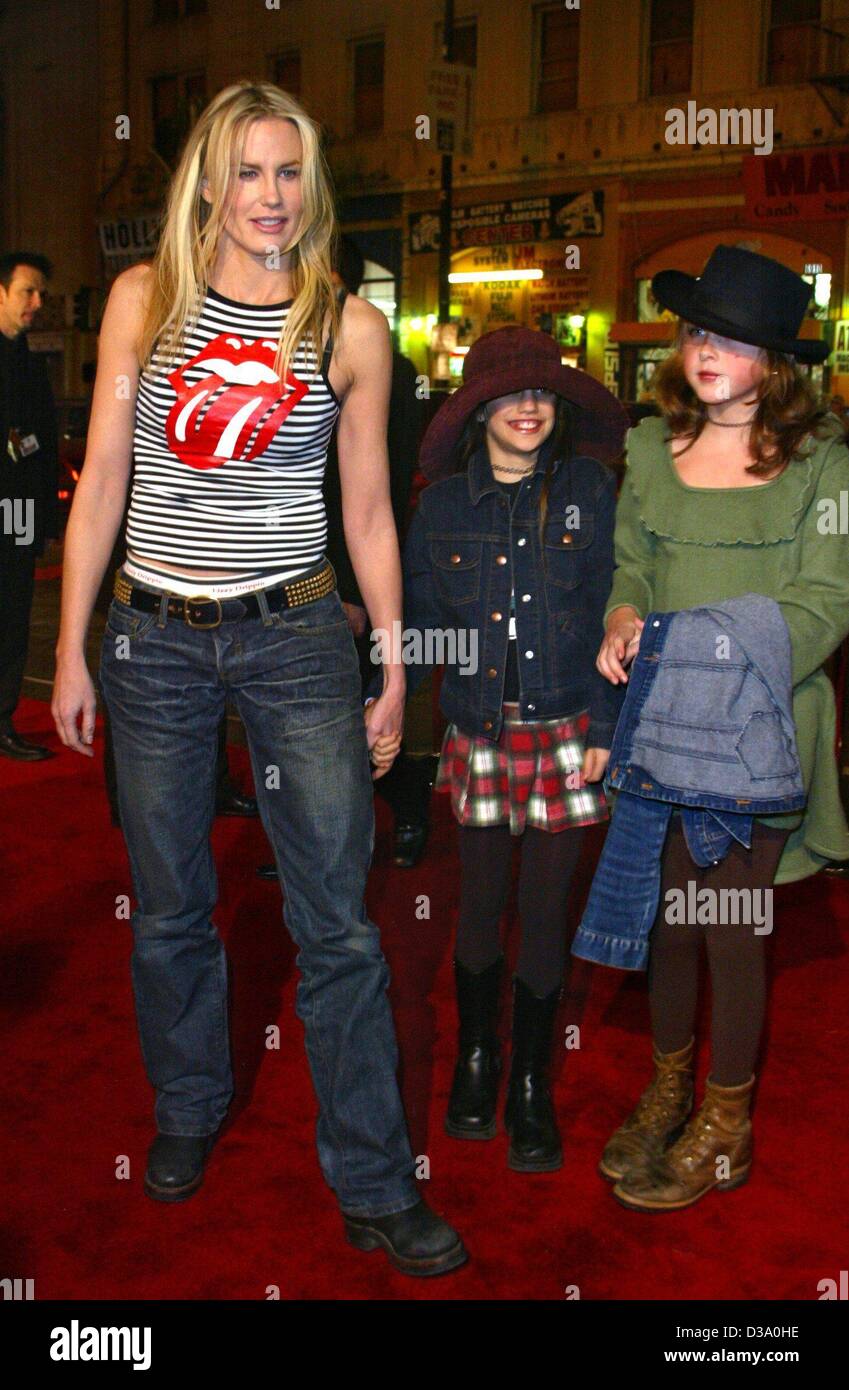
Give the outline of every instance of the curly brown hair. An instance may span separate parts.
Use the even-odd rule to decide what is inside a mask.
[[[757,476],[778,474],[799,454],[801,444],[809,434],[816,435],[828,412],[818,401],[810,381],[791,358],[780,352],[764,349],[766,373],[756,389],[757,408],[749,436],[749,451],[754,461],[745,471]],[[686,380],[680,348],[687,323],[679,319],[673,350],[658,368],[652,381],[652,393],[669,425],[672,437],[690,438],[689,449],[700,436],[707,418],[706,408]]]

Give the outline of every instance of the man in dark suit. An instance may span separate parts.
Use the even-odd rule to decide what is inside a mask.
[[[58,436],[54,401],[43,357],[29,350],[26,335],[44,301],[47,280],[53,272],[49,260],[37,253],[18,251],[0,254],[0,754],[21,761],[36,761],[55,755],[49,750],[26,740],[16,732],[12,720],[19,700],[27,654],[36,561],[48,540],[59,536],[58,498]]]

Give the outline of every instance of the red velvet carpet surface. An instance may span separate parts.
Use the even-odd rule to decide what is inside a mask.
[[[382,1253],[359,1254],[345,1242],[333,1196],[319,1173],[313,1139],[315,1106],[294,999],[294,950],[283,925],[279,887],[255,878],[255,867],[272,856],[258,820],[218,819],[212,832],[221,892],[215,919],[229,953],[233,978],[232,1029],[237,1095],[199,1193],[184,1205],[160,1205],[143,1196],[141,1184],[152,1127],[152,1098],[138,1048],[129,973],[131,924],[115,916],[117,897],[133,893],[121,832],[111,826],[102,778],[100,726],[92,761],[61,748],[46,703],[24,701],[15,720],[20,732],[61,752],[39,765],[0,762],[3,905],[1,993],[5,1148],[0,1275],[35,1279],[36,1299],[266,1299],[274,1285],[283,1299],[564,1299],[575,1285],[583,1299],[818,1299],[817,1283],[846,1267],[846,1207],[849,883],[824,876],[776,890],[769,1023],[755,1115],[755,1164],[748,1184],[677,1214],[643,1215],[620,1208],[595,1168],[602,1146],[650,1077],[650,1050],[645,978],[574,961],[558,1020],[560,1043],[569,1024],[580,1025],[580,1050],[556,1050],[556,1101],[565,1141],[565,1167],[553,1175],[519,1175],[507,1169],[505,1135],[486,1143],[453,1142],[441,1129],[455,1045],[450,958],[458,889],[454,825],[444,795],[434,797],[434,829],[424,862],[412,872],[390,866],[390,820],[381,799],[368,908],[383,932],[402,1057],[402,1082],[415,1154],[430,1160],[426,1196],[460,1229],[472,1256],[468,1266],[439,1280],[411,1280],[393,1272]],[[600,842],[596,832],[576,892],[573,930]],[[247,787],[247,754],[231,748],[231,768]],[[709,1067],[703,998],[699,1079]],[[280,1025],[281,1049],[266,1050],[266,1027]],[[415,911],[421,894],[430,897],[429,921]],[[515,958],[516,921],[510,905],[510,951]]]

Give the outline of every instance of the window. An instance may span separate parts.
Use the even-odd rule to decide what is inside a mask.
[[[767,43],[767,69],[766,80],[769,85],[803,82],[818,71],[820,39],[818,27],[820,19],[820,0],[772,0],[770,8],[770,24]]]
[[[154,78],[151,85],[152,115],[155,149],[166,162],[173,167],[186,136],[206,103],[206,75],[202,72],[180,75],[162,75]]]
[[[384,313],[391,327],[396,327],[396,284],[391,270],[366,258],[364,265],[364,277],[357,294],[361,297],[367,299]]]
[[[381,131],[383,127],[384,71],[384,43],[381,39],[357,42],[354,46],[353,57],[353,111],[355,134]]]
[[[179,97],[179,79],[175,76],[164,76],[153,79],[152,87],[153,119],[155,128],[159,122],[175,116]]]
[[[184,79],[183,90],[189,117],[189,125],[193,124],[197,117],[203,109],[207,102],[206,91],[206,78],[204,72],[186,75]]]
[[[300,97],[301,93],[301,58],[299,50],[290,50],[275,57],[273,61],[272,79],[274,83],[293,96]]]
[[[153,0],[153,18],[154,22],[172,21],[184,16],[189,16],[207,12],[207,0]]]
[[[650,0],[648,68],[648,95],[660,95],[687,92],[692,88],[693,0]]]
[[[539,13],[539,48],[537,108],[540,113],[577,108],[578,84],[579,26],[580,11],[562,7],[544,10]]]
[[[452,62],[475,68],[477,64],[477,21],[463,21],[454,25],[453,31]],[[441,59],[443,36],[443,25],[439,23],[436,30],[436,58]]]

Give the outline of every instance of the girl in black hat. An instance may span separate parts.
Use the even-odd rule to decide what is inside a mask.
[[[841,491],[849,487],[849,456],[839,424],[820,408],[797,361],[823,361],[828,344],[798,336],[811,287],[786,267],[742,248],[719,246],[699,279],[671,270],[656,275],[652,288],[658,301],[681,316],[675,349],[659,370],[654,385],[664,418],[645,419],[628,435],[627,466],[616,517],[616,576],[605,610],[606,634],[598,656],[598,668],[613,684],[624,682],[647,612],[680,610],[753,592],[779,602],[791,639],[797,744],[808,796],[806,813],[756,820],[750,850],[736,844],[723,862],[699,871],[687,851],[679,817],[673,816],[665,849],[659,911],[650,938],[649,983],[655,1075],[633,1111],[604,1149],[600,1167],[620,1201],[642,1211],[686,1208],[711,1190],[744,1182],[751,1167],[750,1103],[765,1006],[765,934],[743,926],[666,923],[662,907],[671,888],[762,890],[812,874],[830,858],[849,858],[849,835],[839,796],[834,749],[835,719],[833,691],[822,665],[849,630],[849,539],[828,521],[837,511]],[[711,1067],[703,1103],[692,1118],[694,1024],[702,942],[707,950],[712,986]]]
[[[600,784],[621,700],[593,666],[613,566],[614,475],[590,453],[618,454],[628,419],[611,394],[583,372],[562,366],[556,342],[538,332],[510,326],[481,337],[467,354],[463,385],[436,414],[422,443],[421,468],[433,481],[420,498],[405,548],[406,634],[447,633],[473,660],[446,664],[440,704],[449,721],[435,786],[447,789],[460,830],[461,898],[455,962],[460,1044],[445,1124],[449,1136],[481,1140],[494,1136],[500,1062],[497,1023],[503,960],[498,927],[510,885],[513,838],[522,838],[519,902],[521,941],[514,985],[513,1053],[504,1123],[511,1137],[508,1163],[519,1171],[549,1171],[562,1166],[562,1149],[546,1074],[563,969],[565,918],[569,887],[586,826],[609,815]],[[421,682],[429,665],[408,672],[408,691]]]

